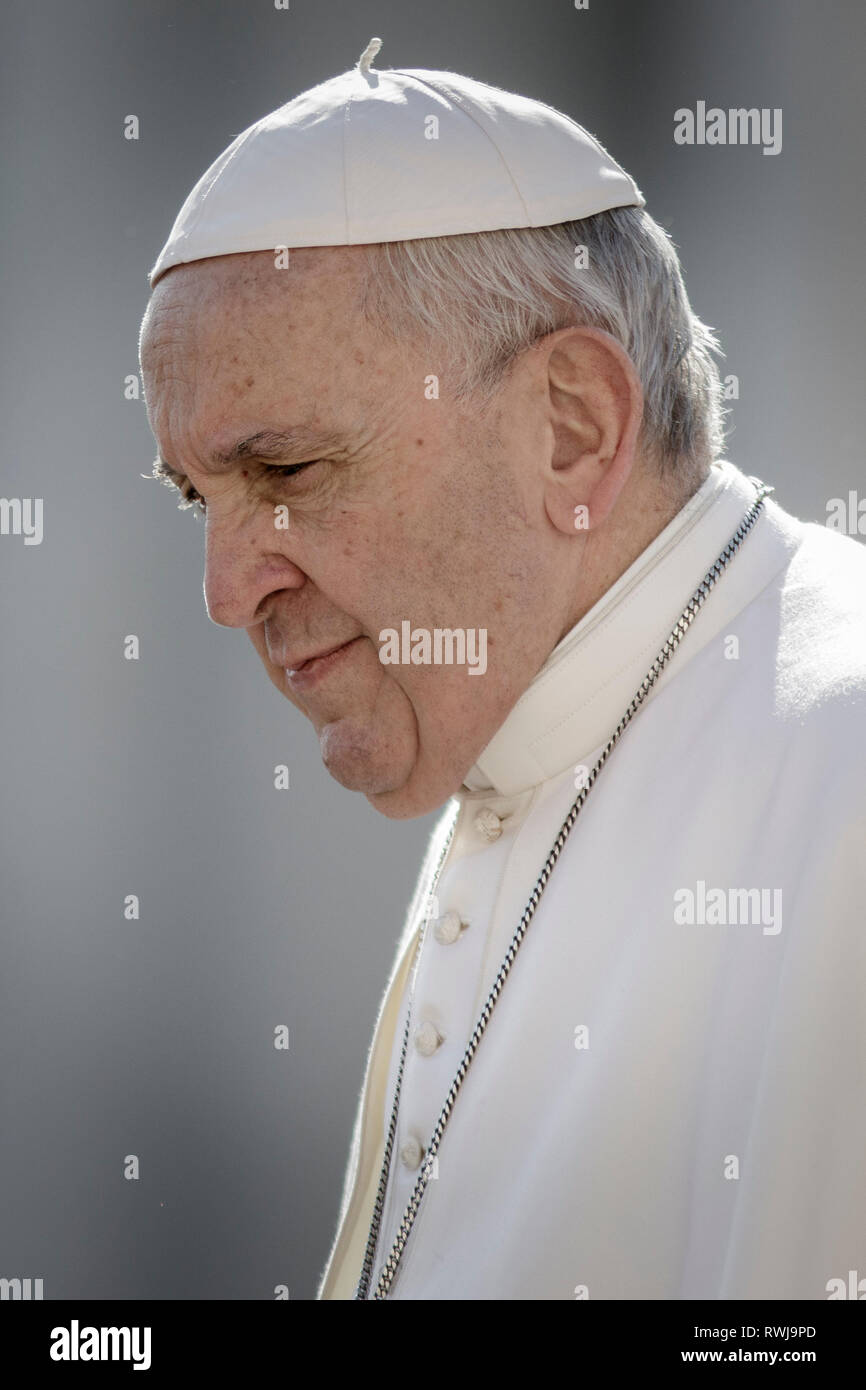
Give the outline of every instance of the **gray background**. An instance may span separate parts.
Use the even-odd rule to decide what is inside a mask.
[[[301,90],[351,66],[374,33],[385,41],[378,65],[453,69],[550,102],[585,123],[639,182],[652,212],[676,238],[696,312],[718,330],[740,389],[727,456],[774,485],[788,511],[823,522],[828,498],[864,488],[863,82],[866,12],[860,4],[764,0],[593,0],[585,13],[566,1],[295,1],[282,13],[268,0],[174,4],[142,0],[4,0],[0,38],[2,132],[2,495],[45,498],[43,545],[0,536],[2,679],[0,1277],[43,1277],[45,1298],[269,1299],[280,1282],[298,1299],[312,1296],[332,1238],[358,1087],[382,989],[432,819],[390,822],[328,779],[311,730],[269,685],[245,636],[209,624],[201,595],[203,526],[142,477],[155,454],[142,405],[122,396],[148,294],[146,275],[190,186],[236,133]],[[783,153],[769,158],[756,147],[682,148],[672,143],[674,109],[696,103],[784,108]],[[272,768],[290,765],[291,791],[273,790]],[[141,895],[141,920],[124,921],[125,894]],[[140,636],[141,660],[123,660],[123,637]],[[274,1051],[273,1028],[289,1024],[290,1052]],[[123,1157],[139,1155],[141,1180],[124,1180]],[[141,119],[139,142],[122,138],[127,113]]]

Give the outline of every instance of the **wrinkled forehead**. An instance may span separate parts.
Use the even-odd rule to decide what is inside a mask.
[[[155,285],[142,324],[140,338],[141,365],[145,374],[159,372],[166,359],[189,355],[210,366],[226,357],[227,350],[245,355],[256,344],[294,341],[301,350],[313,347],[317,336],[328,335],[339,325],[343,336],[358,310],[367,267],[365,246],[310,248],[243,253],[205,259],[172,268]]]
[[[365,247],[292,250],[287,268],[275,267],[273,253],[246,253],[195,262],[172,269],[155,286],[142,327],[140,351],[146,410],[163,457],[180,471],[237,440],[268,431],[286,431],[312,418],[334,432],[376,415],[378,394],[390,395],[389,373],[371,370],[374,348],[359,303],[367,277]]]

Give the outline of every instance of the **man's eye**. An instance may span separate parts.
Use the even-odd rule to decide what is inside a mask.
[[[269,474],[274,474],[281,477],[288,477],[293,476],[304,469],[314,466],[321,460],[313,460],[305,462],[289,465],[276,466],[278,465],[269,466],[267,470]]]
[[[207,509],[206,501],[187,479],[180,487],[181,499],[180,506],[185,509],[194,506],[203,515]],[[285,478],[291,477],[305,469],[313,466],[321,460],[312,460],[290,465],[272,465],[267,468],[267,474]]]

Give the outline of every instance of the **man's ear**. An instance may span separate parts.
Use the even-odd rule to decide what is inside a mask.
[[[573,535],[600,526],[614,507],[635,462],[637,440],[643,414],[643,390],[630,357],[609,333],[592,327],[571,327],[554,332],[532,346],[540,355],[535,367],[546,376],[548,420],[552,436],[552,450],[544,462],[544,504],[550,522],[563,533]]]

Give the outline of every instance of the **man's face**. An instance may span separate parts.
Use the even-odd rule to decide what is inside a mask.
[[[568,598],[553,561],[560,553],[546,521],[537,464],[545,433],[544,404],[517,371],[486,411],[432,395],[429,380],[443,365],[409,343],[397,347],[372,334],[356,308],[365,248],[293,250],[288,269],[276,270],[270,252],[227,256],[175,268],[156,286],[142,328],[141,356],[148,415],[164,461],[206,500],[205,599],[213,622],[246,630],[273,684],[314,724],[325,766],[342,785],[363,792],[374,807],[392,818],[420,815],[442,804],[462,780],[568,625]],[[471,664],[382,664],[380,634],[407,622],[416,629],[486,629],[488,663],[483,674],[471,674]],[[254,436],[262,437],[236,457],[214,462]],[[277,434],[297,435],[296,442],[270,450]]]

